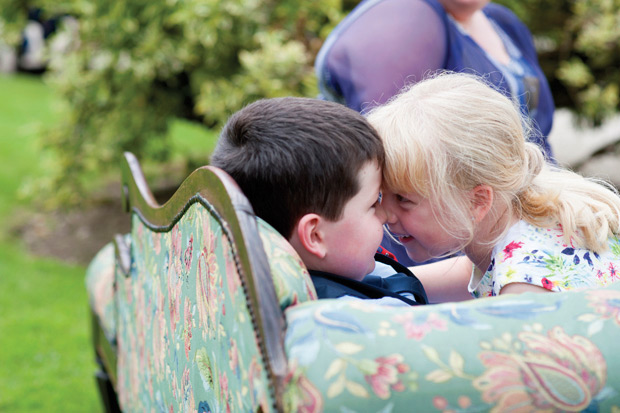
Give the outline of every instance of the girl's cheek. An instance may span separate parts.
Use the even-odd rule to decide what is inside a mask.
[[[415,228],[419,225],[418,224],[420,221],[414,217],[410,215],[406,215],[401,221],[404,227],[405,226],[409,228]]]

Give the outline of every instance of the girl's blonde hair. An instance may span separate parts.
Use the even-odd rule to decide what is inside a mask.
[[[485,184],[493,188],[495,197],[508,206],[507,214],[512,214],[538,227],[553,227],[561,223],[567,243],[600,252],[607,250],[608,236],[619,233],[620,197],[612,186],[604,182],[584,178],[576,173],[550,165],[537,145],[525,140],[533,130],[514,102],[479,77],[473,75],[445,72],[434,76],[415,84],[369,114],[368,119],[381,135],[386,150],[385,183],[392,191],[403,194],[415,192],[429,199],[434,207],[434,213],[444,228],[461,239],[463,248],[473,240],[474,224],[471,218],[471,204],[470,191],[478,185]]]

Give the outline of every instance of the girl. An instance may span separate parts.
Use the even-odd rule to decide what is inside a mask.
[[[362,113],[386,101],[400,90],[404,84],[422,79],[426,73],[445,68],[454,71],[487,74],[487,80],[518,100],[523,111],[534,120],[540,131],[537,135],[538,143],[550,158],[552,153],[547,137],[552,126],[554,103],[549,85],[540,66],[530,31],[508,8],[487,0],[364,0],[329,34],[315,61],[316,74],[321,94],[325,99],[340,102]],[[386,234],[381,244],[397,256],[399,261],[407,265],[418,264],[408,258],[405,249]],[[537,99],[525,99],[534,95]]]
[[[386,149],[386,164],[382,202],[388,214],[388,226],[406,248],[412,259],[419,261],[463,250],[475,266],[468,288],[474,297],[531,291],[561,291],[584,287],[602,286],[620,279],[620,243],[616,235],[620,232],[620,197],[611,186],[585,178],[547,163],[539,147],[526,140],[531,129],[514,102],[476,76],[464,74],[444,73],[416,84],[370,114],[369,119],[381,135]]]

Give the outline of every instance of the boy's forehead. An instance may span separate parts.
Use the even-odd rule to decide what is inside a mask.
[[[367,190],[372,190],[377,189],[381,186],[382,182],[382,170],[379,164],[376,160],[365,162],[360,169],[357,174],[358,183],[360,187],[360,191]]]

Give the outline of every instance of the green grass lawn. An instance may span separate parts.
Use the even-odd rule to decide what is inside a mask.
[[[11,219],[11,213],[17,208],[25,206],[25,201],[18,200],[17,193],[23,177],[42,172],[38,169],[37,138],[39,128],[54,121],[56,114],[54,108],[55,101],[50,90],[37,76],[0,76],[0,88],[2,92],[0,102],[0,225],[4,230],[0,239],[0,412],[46,411],[59,412],[93,412],[102,411],[93,375],[95,368],[88,321],[88,307],[84,281],[85,268],[49,259],[34,258],[25,252],[19,240],[7,238],[6,229]]]
[[[26,201],[18,199],[17,194],[23,178],[46,172],[39,166],[38,135],[40,127],[52,125],[60,115],[56,108],[58,101],[51,90],[39,77],[22,75],[12,76],[0,76],[0,229],[0,278],[0,412],[24,412],[35,411],[58,412],[97,412],[102,410],[93,375],[95,367],[93,350],[90,341],[89,311],[84,281],[85,267],[32,256],[23,247],[19,240],[7,237],[7,228],[14,210],[27,206]],[[187,151],[209,151],[213,147],[215,136],[201,128],[183,121],[175,121],[171,126],[173,151],[177,158]]]
[[[0,223],[4,223],[12,209],[19,205],[16,197],[18,189],[24,176],[38,173],[37,133],[40,127],[51,124],[54,119],[54,101],[50,89],[44,85],[38,77],[16,76],[0,76],[0,141]]]
[[[1,308],[0,327],[0,412],[48,411],[55,412],[96,412],[101,410],[93,376],[95,368],[88,321],[89,314],[84,286],[84,267],[70,266],[53,260],[33,259],[18,246],[3,242],[0,246],[0,301]]]

